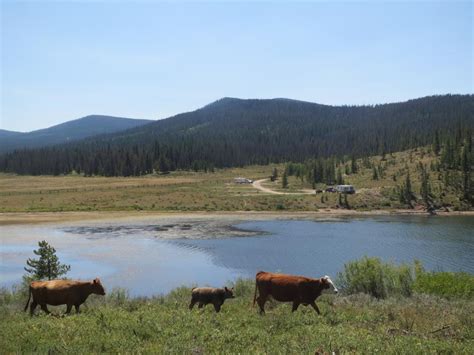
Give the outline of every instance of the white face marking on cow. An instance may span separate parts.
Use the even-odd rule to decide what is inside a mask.
[[[332,293],[338,293],[338,290],[330,278],[330,277],[326,275],[326,276],[322,277],[329,283],[330,287],[328,291]]]

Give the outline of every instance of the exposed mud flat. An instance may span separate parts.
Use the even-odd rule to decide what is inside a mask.
[[[170,239],[208,239],[215,238],[246,237],[266,234],[261,231],[256,231],[239,228],[233,225],[240,221],[230,220],[219,220],[215,221],[207,220],[187,220],[183,221],[176,220],[174,221],[165,221],[159,224],[150,224],[146,223],[138,224],[116,224],[104,225],[103,223],[95,225],[78,226],[62,228],[63,232],[79,235],[83,235],[90,239],[99,238],[115,238],[123,236],[131,236],[136,235],[156,238],[165,240]]]

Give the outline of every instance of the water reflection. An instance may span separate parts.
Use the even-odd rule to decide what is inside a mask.
[[[129,288],[131,295],[149,295],[163,293],[182,285],[205,285],[222,286],[228,281],[240,277],[253,277],[258,270],[276,271],[316,276],[327,274],[335,276],[346,262],[367,255],[380,257],[387,261],[410,262],[419,258],[428,269],[474,272],[474,217],[447,217],[437,218],[398,216],[392,217],[334,219],[329,221],[285,220],[252,221],[241,223],[230,220],[190,220],[159,223],[107,224],[64,226],[0,226],[0,285],[7,286],[20,282],[26,259],[34,256],[32,250],[37,248],[37,241],[45,239],[58,250],[61,261],[72,265],[70,277],[87,279],[99,276],[108,288],[117,287]]]

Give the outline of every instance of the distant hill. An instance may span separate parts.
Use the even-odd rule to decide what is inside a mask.
[[[12,131],[1,129],[0,130],[0,138],[5,138],[23,134],[20,132]]]
[[[92,115],[70,121],[44,129],[34,131],[26,133],[0,130],[0,152],[13,151],[11,150],[26,148],[33,148],[64,143],[98,135],[117,132],[149,123],[154,121],[141,119],[134,119],[108,116],[96,115]]]
[[[369,106],[332,106],[286,99],[245,99],[224,98],[192,112],[184,113],[146,125],[99,137],[93,137],[74,143],[10,154],[0,158],[0,170],[31,174],[48,174],[67,173],[73,170],[95,175],[136,175],[145,174],[157,169],[162,171],[178,169],[206,170],[215,167],[225,167],[284,162],[290,161],[299,162],[314,158],[353,156],[360,157],[404,150],[432,143],[436,137],[443,140],[469,134],[474,127],[474,95],[445,95],[425,97],[404,102]],[[31,162],[30,167],[26,167],[25,161]]]

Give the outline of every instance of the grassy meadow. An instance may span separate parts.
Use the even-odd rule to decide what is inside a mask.
[[[155,211],[159,212],[238,211],[313,211],[340,208],[338,194],[297,194],[311,188],[310,184],[294,176],[289,176],[289,185],[287,189],[282,189],[281,182],[264,182],[263,186],[278,191],[294,193],[286,195],[276,195],[260,191],[249,185],[233,184],[233,177],[242,176],[256,180],[266,178],[271,175],[273,167],[277,167],[281,176],[285,165],[269,165],[240,168],[219,169],[212,173],[179,171],[164,175],[149,175],[141,177],[85,177],[77,175],[59,176],[21,176],[4,174],[0,174],[0,212],[49,212],[72,211]],[[361,211],[380,210],[393,210],[405,208],[399,201],[396,190],[402,183],[406,175],[406,167],[410,171],[414,194],[420,195],[420,177],[417,168],[421,162],[428,167],[437,159],[427,147],[414,150],[369,158],[372,164],[384,166],[383,173],[378,180],[373,180],[373,170],[364,166],[362,160],[358,161],[359,170],[357,174],[344,176],[345,183],[353,184],[357,190],[357,194],[348,196],[349,208]],[[459,197],[459,193],[445,187],[442,174],[430,171],[430,182],[433,195],[443,205],[447,206],[452,210],[465,210],[470,208]],[[414,207],[422,209],[422,205]]]
[[[227,300],[218,315],[210,304],[202,310],[195,308],[192,312],[188,308],[191,290],[187,288],[179,288],[167,295],[145,299],[129,299],[123,291],[115,290],[104,297],[90,296],[79,315],[59,316],[64,311],[64,307],[50,307],[57,316],[53,316],[39,313],[31,318],[23,309],[27,296],[20,293],[12,294],[5,291],[0,296],[0,348],[3,353],[29,353],[34,352],[51,353],[95,353],[100,352],[119,353],[161,353],[165,352],[191,354],[214,353],[269,353],[276,354],[293,353],[314,354],[317,350],[320,354],[343,353],[427,353],[470,354],[474,353],[474,301],[463,299],[448,300],[433,295],[417,294],[410,297],[389,297],[385,299],[377,299],[365,294],[340,296],[324,295],[317,301],[322,314],[318,316],[311,307],[301,306],[295,313],[291,313],[291,305],[272,302],[266,304],[267,313],[262,317],[252,305],[254,282],[250,280],[238,280],[235,284],[236,299]]]

